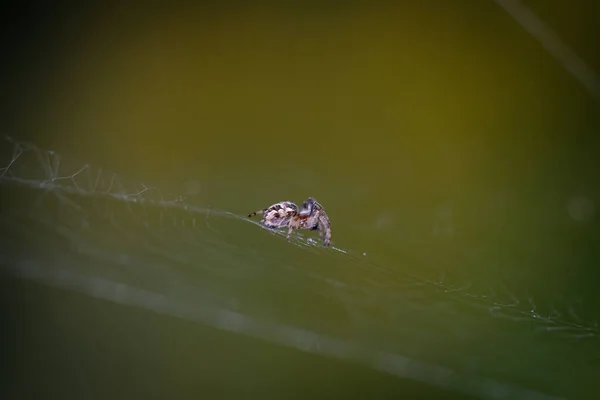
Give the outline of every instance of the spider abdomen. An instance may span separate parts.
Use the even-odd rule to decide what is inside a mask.
[[[288,226],[291,218],[298,214],[298,207],[293,203],[289,201],[284,201],[272,205],[266,209],[262,211],[263,216],[261,223],[265,226],[271,228],[276,228]]]

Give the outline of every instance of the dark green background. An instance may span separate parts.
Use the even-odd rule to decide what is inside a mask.
[[[597,291],[599,251],[597,215],[573,218],[575,205],[598,204],[598,103],[535,40],[493,1],[428,1],[391,6],[387,3],[243,4],[159,7],[133,3],[59,9],[46,3],[8,8],[5,15],[2,133],[60,152],[62,172],[92,162],[136,182],[146,182],[196,205],[214,207],[241,215],[283,199],[299,202],[312,195],[325,206],[333,222],[334,245],[360,256],[356,259],[293,247],[241,221],[212,217],[201,233],[172,235],[161,223],[146,231],[116,202],[101,200],[100,208],[79,197],[91,230],[70,236],[48,227],[55,221],[68,226],[81,216],[65,215],[63,202],[36,204],[37,189],[18,189],[3,183],[3,227],[5,260],[16,260],[21,245],[41,263],[61,264],[61,255],[80,252],[81,242],[108,256],[85,267],[84,272],[162,291],[161,279],[178,277],[191,285],[213,286],[221,299],[238,298],[248,314],[377,345],[413,358],[560,396],[585,396],[599,375]],[[38,375],[57,374],[48,385],[65,397],[79,398],[85,389],[134,394],[153,386],[156,393],[239,398],[245,390],[276,398],[358,394],[348,381],[364,389],[365,397],[394,396],[422,390],[414,385],[360,369],[167,318],[10,280],[7,295],[8,324],[14,331],[11,389],[22,390]],[[528,0],[527,4],[598,72],[600,60],[596,50],[598,5]],[[573,309],[592,336],[541,331],[531,305],[541,316],[561,312],[561,320],[574,324]],[[435,288],[406,289],[407,276],[439,281],[474,294],[463,303]],[[355,297],[309,279],[309,273],[370,288],[373,297]],[[489,311],[495,302],[508,303],[517,298],[519,320],[496,318]],[[106,210],[118,214],[129,239],[118,239],[113,226],[101,218]],[[80,372],[80,386],[72,386],[59,370],[73,371],[80,362],[93,373]],[[114,265],[114,254],[127,254],[135,260],[125,272]],[[390,290],[408,303],[388,304],[380,296]],[[94,364],[105,348],[121,354]],[[245,366],[221,361],[247,353]],[[67,310],[68,316],[48,318],[48,310]],[[52,366],[35,361],[38,355],[54,360]],[[164,253],[147,252],[146,239]],[[186,262],[174,262],[172,254],[186,254]],[[119,378],[126,372],[137,371],[131,381]],[[389,324],[392,313],[404,327]],[[171,371],[178,359],[182,366],[178,374]],[[350,318],[355,303],[361,317]],[[121,327],[101,332],[101,325]],[[150,206],[142,216],[159,212]],[[257,375],[251,384],[245,370]],[[32,217],[26,206],[41,211]],[[198,354],[209,348],[207,359]]]

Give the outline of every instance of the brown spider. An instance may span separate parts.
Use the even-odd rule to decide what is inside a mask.
[[[260,223],[269,228],[274,229],[284,227],[288,227],[286,239],[289,240],[293,229],[300,229],[319,230],[319,235],[323,240],[323,246],[329,246],[331,239],[331,224],[329,218],[321,205],[314,199],[310,197],[304,201],[300,210],[294,202],[285,201],[274,204],[267,208],[259,210],[249,214],[248,217],[261,214],[264,215]]]

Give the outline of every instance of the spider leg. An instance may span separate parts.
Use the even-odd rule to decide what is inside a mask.
[[[291,234],[294,228],[290,225],[288,229],[287,236],[286,235],[286,240],[289,241],[290,239]]]
[[[329,218],[320,218],[319,221],[320,232],[319,236],[324,239],[323,240],[323,244],[325,247],[329,246],[331,239],[332,234],[331,231],[331,225],[328,219]]]
[[[331,230],[327,228],[326,228],[324,232],[324,235],[323,244],[325,247],[329,246],[331,239]]]

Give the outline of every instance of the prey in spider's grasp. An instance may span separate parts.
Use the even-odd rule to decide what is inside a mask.
[[[310,197],[302,203],[301,209],[294,203],[289,201],[285,201],[274,204],[267,208],[259,210],[249,214],[248,217],[252,217],[256,215],[264,215],[260,223],[268,228],[275,229],[284,227],[288,228],[286,239],[289,240],[293,229],[299,229],[318,230],[324,246],[329,246],[331,239],[331,223],[322,205]]]

